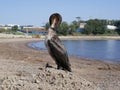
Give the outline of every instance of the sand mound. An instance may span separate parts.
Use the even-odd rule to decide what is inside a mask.
[[[0,81],[1,86],[0,87],[1,90],[96,90],[96,88],[94,84],[92,82],[88,81],[81,77],[77,77],[79,76],[74,75],[74,73],[67,72],[60,70],[59,70],[52,68],[43,69],[45,68],[39,68],[39,73],[35,74],[32,75],[31,73],[23,71],[16,72],[14,75],[12,75],[5,77],[1,78]]]

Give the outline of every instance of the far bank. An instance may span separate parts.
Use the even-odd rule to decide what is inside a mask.
[[[60,39],[65,40],[109,40],[107,39],[116,40],[120,40],[120,36],[88,36],[84,35],[86,36],[59,36]],[[33,38],[39,39],[39,38],[44,40],[45,39],[45,35],[26,35],[28,34],[24,35],[20,35],[8,34],[4,34],[0,33],[0,37],[1,39],[4,38],[2,39],[8,38],[6,39],[15,38],[30,38],[28,39]]]

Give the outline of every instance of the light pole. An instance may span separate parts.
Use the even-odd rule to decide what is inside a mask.
[[[77,16],[76,18],[78,21],[78,25],[80,29],[80,21],[81,17]]]

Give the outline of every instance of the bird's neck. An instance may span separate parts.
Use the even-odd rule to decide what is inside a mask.
[[[50,28],[49,28],[47,37],[48,37],[49,40],[56,35],[57,35],[55,30],[54,30]]]
[[[56,32],[55,28],[50,27],[49,29],[49,33],[56,34]]]
[[[56,35],[57,35],[56,31],[51,28],[49,28],[48,33],[48,38],[50,39]]]

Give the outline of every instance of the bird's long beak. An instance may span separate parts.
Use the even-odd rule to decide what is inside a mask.
[[[55,28],[56,26],[56,21],[57,21],[55,17],[51,26],[51,28]]]

